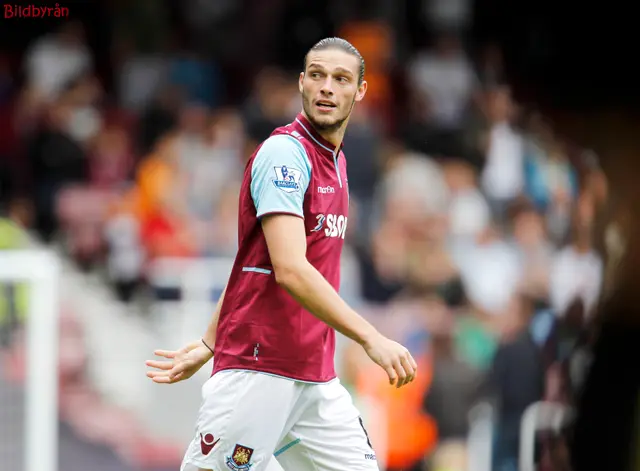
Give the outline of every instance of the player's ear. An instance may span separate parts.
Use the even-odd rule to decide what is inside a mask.
[[[299,78],[299,92],[301,93],[303,92],[303,88],[304,72],[301,72]]]
[[[368,85],[366,81],[363,80],[363,81],[358,88],[358,90],[355,97],[355,101],[360,102],[358,101],[362,101],[366,93]]]

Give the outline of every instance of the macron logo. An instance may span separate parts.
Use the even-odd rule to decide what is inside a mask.
[[[220,437],[216,440],[210,432],[205,435],[200,434],[201,444],[201,451],[204,456],[208,455],[215,446],[220,440]]]
[[[335,189],[334,188],[330,186],[322,187],[318,186],[317,191],[321,194],[331,194],[335,193]]]

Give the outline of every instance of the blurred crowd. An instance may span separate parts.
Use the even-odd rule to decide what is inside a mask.
[[[396,32],[384,21],[349,21],[336,31],[360,49],[367,62],[368,96],[354,111],[345,139],[351,192],[350,223],[345,254],[344,290],[350,301],[382,330],[410,347],[423,366],[419,384],[404,391],[389,391],[358,348],[348,348],[340,361],[344,366],[343,381],[356,392],[378,396],[387,417],[388,465],[393,469],[464,470],[469,411],[481,399],[491,400],[497,411],[494,470],[516,471],[521,417],[528,405],[543,399],[571,403],[585,371],[575,352],[589,344],[603,281],[603,262],[594,237],[596,215],[608,196],[606,182],[595,155],[559,136],[539,110],[517,101],[508,82],[498,43],[467,45],[465,15],[436,7],[425,16],[438,25],[427,46],[408,49],[402,66],[394,60]],[[5,62],[0,62],[0,190],[3,211],[13,225],[34,229],[44,241],[60,245],[84,270],[97,271],[124,302],[134,302],[147,288],[153,261],[164,258],[233,257],[236,249],[237,197],[246,159],[274,128],[289,123],[302,106],[297,86],[298,69],[271,63],[251,75],[251,88],[234,104],[224,98],[231,79],[209,57],[183,47],[161,50],[142,46],[132,38],[117,45],[113,60],[114,88],[106,92],[80,23],[70,22],[31,43],[21,65],[25,80],[18,84]],[[567,470],[561,443],[543,447],[542,469]]]

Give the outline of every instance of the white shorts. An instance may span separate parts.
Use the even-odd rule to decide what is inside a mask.
[[[281,469],[288,471],[379,471],[376,458],[358,411],[354,405],[348,392],[337,379],[325,384],[304,383],[266,374],[241,370],[229,370],[216,373],[202,386],[203,402],[198,415],[195,435],[185,454],[181,471],[193,471],[199,469],[218,471],[273,471]]]

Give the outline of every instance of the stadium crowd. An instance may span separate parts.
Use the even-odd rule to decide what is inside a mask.
[[[342,355],[343,380],[354,392],[379,397],[387,418],[387,462],[390,469],[464,470],[470,409],[481,399],[491,399],[498,412],[494,470],[516,470],[521,417],[526,407],[541,399],[570,402],[584,370],[571,361],[577,348],[590,342],[588,323],[595,315],[603,283],[603,261],[594,239],[595,213],[606,198],[606,182],[593,155],[558,136],[542,114],[517,102],[507,80],[499,46],[492,43],[466,48],[464,15],[445,15],[435,10],[426,16],[437,26],[428,47],[406,51],[408,59],[401,65],[394,60],[394,31],[383,21],[347,21],[336,32],[359,48],[366,60],[369,94],[355,110],[345,139],[351,201],[343,281],[345,297],[384,332],[408,345],[423,365],[417,386],[391,392],[360,350],[349,346]],[[21,64],[25,83],[14,82],[6,61],[0,66],[1,162],[3,208],[12,223],[35,229],[43,240],[59,244],[85,270],[99,272],[124,302],[134,303],[148,288],[152,261],[165,258],[233,257],[236,247],[237,193],[247,157],[275,127],[289,123],[300,109],[296,67],[271,63],[256,71],[242,100],[230,104],[224,97],[234,78],[192,49],[160,49],[156,26],[147,22],[145,32],[114,45],[113,90],[105,91],[79,24],[70,22],[31,44]],[[560,445],[546,447],[545,470],[565,469]],[[16,244],[8,229],[0,227],[4,247]]]

